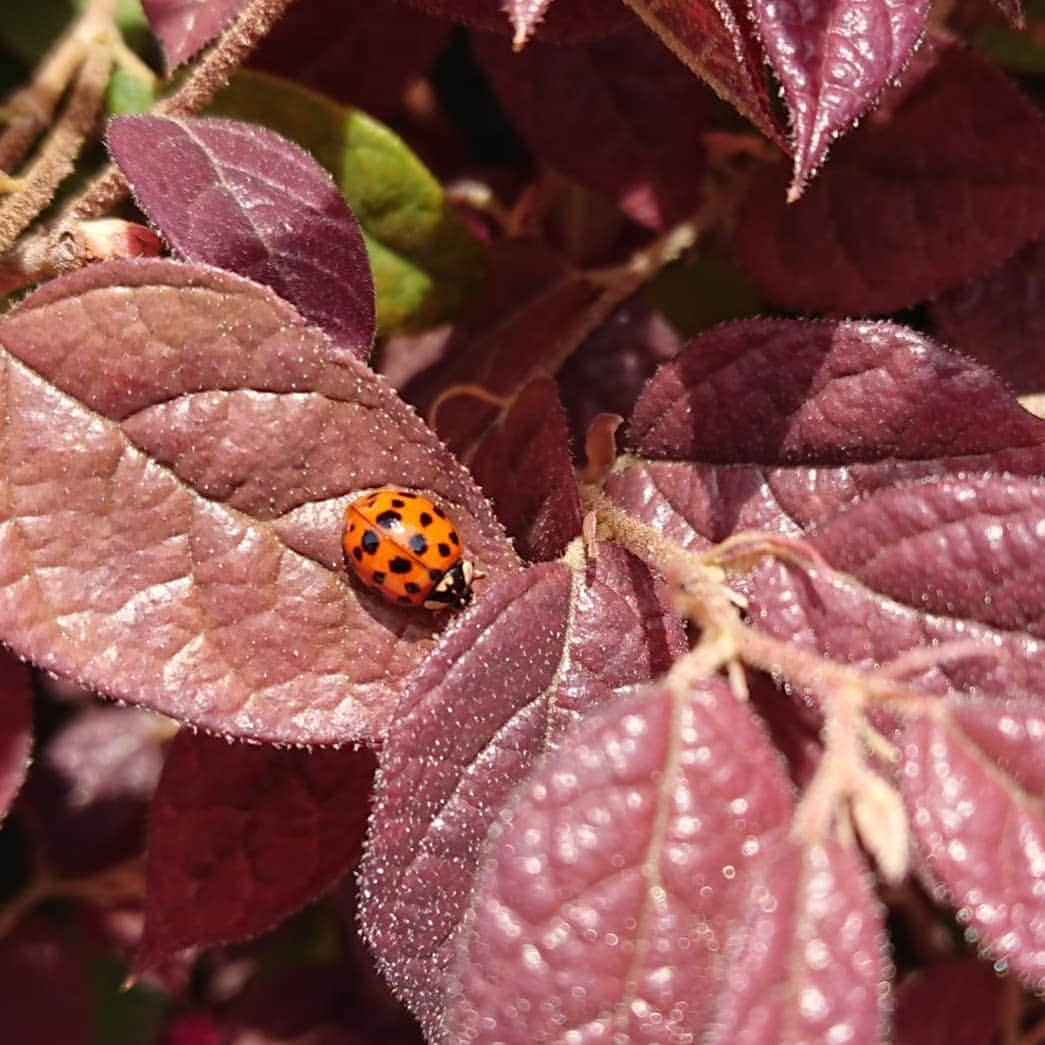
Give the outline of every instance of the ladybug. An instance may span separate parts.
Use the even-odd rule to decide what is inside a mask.
[[[390,602],[406,606],[423,606],[429,610],[459,609],[469,604],[473,596],[472,579],[482,575],[463,557],[459,534],[444,510],[424,496],[394,488],[385,488],[357,498],[346,509],[342,542],[346,558],[358,578]]]

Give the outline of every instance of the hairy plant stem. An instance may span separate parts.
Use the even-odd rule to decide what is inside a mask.
[[[102,40],[112,36],[117,0],[91,0],[83,12],[66,31],[37,67],[30,82],[8,97],[3,107],[7,125],[0,135],[0,171],[12,174],[42,131],[50,124],[59,101],[84,60],[88,50]]]
[[[112,64],[111,52],[106,45],[94,43],[90,47],[76,77],[69,100],[56,125],[46,139],[40,153],[23,176],[19,190],[0,202],[0,254],[9,250],[21,232],[30,225],[51,200],[60,183],[73,171],[75,161],[88,135],[93,128],[102,103]]]
[[[171,116],[189,115],[202,109],[248,56],[294,0],[252,0],[223,32],[178,88],[170,95],[157,101],[149,112]],[[63,209],[58,221],[59,225],[101,215],[125,197],[128,191],[127,183],[114,164],[109,164],[80,194]]]

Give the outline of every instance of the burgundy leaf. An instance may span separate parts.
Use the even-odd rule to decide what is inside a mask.
[[[1025,633],[1001,631],[960,617],[940,616],[896,603],[852,580],[833,572],[766,562],[749,579],[750,614],[758,626],[793,645],[814,651],[834,660],[874,670],[910,652],[961,642],[965,648],[964,656],[941,655],[937,663],[904,679],[919,689],[942,694],[952,691],[981,692],[1000,699],[1014,693],[1045,693],[1045,666],[1039,654],[1040,640]],[[971,652],[974,646],[981,650],[975,657]]]
[[[1036,393],[1045,389],[1045,293],[1045,237],[1039,237],[995,270],[945,293],[932,303],[932,313],[940,336],[951,345],[994,368],[1020,393]]]
[[[796,1045],[807,1042],[874,1042],[882,1039],[884,985],[889,973],[882,910],[874,896],[869,872],[853,852],[832,839],[806,848],[783,838],[748,867],[741,917],[729,930],[719,1008],[707,1045]]]
[[[161,42],[167,70],[171,71],[186,61],[217,36],[225,23],[242,8],[246,6],[247,0],[142,0],[142,6],[153,32]]]
[[[786,308],[801,311],[883,313],[909,306],[995,266],[1038,234],[1045,222],[1045,125],[1035,107],[996,69],[972,52],[953,46],[943,53],[937,65],[879,120],[873,120],[837,148],[828,167],[796,204],[785,203],[786,167],[774,167],[755,178],[739,216],[734,243],[740,259],[765,295]]]
[[[986,963],[972,959],[959,959],[910,974],[902,980],[897,989],[893,1032],[895,1045],[978,1045],[995,1040],[995,1034],[1001,1030],[1003,982]]]
[[[498,516],[515,539],[517,549],[524,558],[534,562],[559,558],[572,539],[581,533],[581,510],[579,493],[570,455],[565,419],[554,382],[549,378],[539,378],[526,386],[504,416],[486,432],[470,463],[473,474],[495,506]]]
[[[6,583],[0,603],[0,632],[18,653],[98,690],[219,732],[299,743],[333,743],[381,735],[403,681],[427,649],[438,615],[403,611],[358,588],[347,578],[340,541],[344,508],[362,489],[391,484],[417,489],[441,502],[454,518],[468,554],[492,580],[517,567],[517,559],[470,477],[384,383],[267,289],[216,270],[155,260],[100,264],[46,285],[0,321],[0,342],[5,346],[4,517],[10,521],[0,551]]]
[[[624,417],[629,415],[641,391],[658,366],[674,357],[679,349],[679,338],[663,318],[634,297],[623,304],[580,345],[557,375],[560,392],[569,417],[571,440],[576,455],[583,447],[590,422],[600,413],[614,413]]]
[[[672,460],[634,465],[611,479],[607,488],[616,501],[685,545],[717,542],[744,528],[797,535],[854,498],[903,482],[952,473],[1008,472],[1035,475],[1045,470],[1045,423],[1022,409],[995,374],[947,351],[914,331],[886,323],[753,320],[723,326],[693,339],[676,359],[661,367],[635,406],[628,434],[629,444],[643,456]]]
[[[935,712],[911,719],[906,726],[903,745],[904,759],[900,779],[926,875],[952,899],[970,939],[977,940],[992,958],[1006,961],[1039,991],[1045,983],[1045,813],[1041,799],[1045,776],[1040,755],[1045,729],[1045,713],[1039,691],[1036,697],[1009,700],[975,699],[938,701]]]
[[[580,47],[535,43],[514,54],[508,42],[489,33],[475,36],[475,51],[515,126],[541,159],[614,202],[633,220],[659,230],[694,214],[701,197],[705,156],[702,135],[706,127],[708,95],[703,85],[662,46],[649,31],[636,22],[633,28]]]
[[[560,41],[581,41],[603,37],[631,20],[631,16],[620,0],[509,0],[503,5],[484,0],[408,0],[416,7],[433,14],[477,27],[519,37],[520,28],[529,35],[535,33],[539,38]]]
[[[575,573],[561,563],[540,565],[501,583],[445,633],[405,693],[382,753],[376,804],[362,876],[361,920],[390,982],[430,1031],[438,1016],[443,976],[452,953],[454,935],[467,903],[482,841],[511,788],[527,777],[536,758],[587,710],[612,701],[622,688],[644,682],[664,671],[686,646],[681,625],[666,609],[666,594],[642,563],[614,545],[603,544],[596,559]]]
[[[611,1038],[633,1041],[700,1039],[709,1026],[714,1000],[715,963],[729,922],[738,916],[745,898],[737,880],[791,813],[790,787],[754,718],[721,680],[706,680],[687,693],[664,686],[615,703],[585,722],[528,780],[491,835],[488,862],[481,873],[454,970],[446,1028],[449,1040],[468,1040],[480,1030],[488,1040],[523,1041]]]
[[[0,652],[0,822],[4,819],[23,783],[29,766],[33,734],[33,716],[31,683],[28,668],[4,650]]]
[[[568,339],[597,297],[597,289],[546,248],[530,242],[508,240],[491,252],[492,270],[484,299],[469,317],[457,327],[439,362],[419,375],[404,389],[404,397],[426,415],[443,440],[460,456],[466,457],[498,414],[498,407],[473,395],[475,385],[498,397],[511,398],[533,379],[553,369],[564,339]]]
[[[815,568],[802,570],[776,562],[766,562],[749,577],[750,613],[759,626],[792,643],[837,660],[877,668],[907,652],[962,641],[983,651],[978,655],[944,656],[907,680],[921,689],[941,694],[961,690],[1000,697],[1045,692],[1045,666],[1038,652],[1043,625],[1041,592],[1045,589],[1045,488],[1040,482],[997,476],[925,482],[879,492],[838,512],[810,534],[809,543],[844,575]],[[880,556],[865,557],[866,526],[875,530]]]
[[[33,918],[20,923],[0,941],[0,1009],[3,1013],[3,1038],[14,1045],[88,1045],[92,1041],[89,987],[81,959],[59,931],[42,919]]]
[[[251,57],[251,63],[269,71],[285,75],[336,100],[378,116],[388,116],[395,110],[410,79],[425,74],[452,30],[449,23],[436,21],[394,0],[352,0],[351,17],[346,17],[345,0],[296,0]]]
[[[831,143],[874,105],[882,91],[902,70],[924,31],[928,0],[821,0],[809,4],[794,0],[752,0],[752,14],[768,58],[784,93],[791,120],[794,151],[791,196],[796,198],[824,158]]]
[[[785,138],[779,127],[766,89],[760,48],[749,28],[747,12],[743,5],[732,0],[624,0],[690,70],[707,82],[722,99],[733,106],[765,135],[783,146]]]
[[[135,709],[87,706],[51,737],[33,768],[20,811],[32,828],[49,865],[66,876],[87,876],[140,853],[144,845],[146,810],[155,789],[163,762],[163,745],[173,731],[170,722]]]
[[[366,250],[358,224],[330,176],[301,149],[266,128],[229,120],[129,115],[112,121],[107,135],[111,154],[130,184],[136,200],[184,260],[208,263],[268,285],[358,358],[367,358],[374,335],[374,292]]]
[[[369,807],[368,798],[375,762],[367,750],[286,750],[240,744],[183,731],[172,745],[150,813],[147,860],[146,921],[136,965],[142,970],[169,954],[190,945],[209,945],[257,934],[326,890],[353,865],[359,855]]]
[[[917,485],[883,490],[827,520],[816,531],[811,542],[832,566],[857,578],[865,587],[925,613],[977,620],[1001,630],[1045,638],[1045,483],[995,477],[941,480]]]

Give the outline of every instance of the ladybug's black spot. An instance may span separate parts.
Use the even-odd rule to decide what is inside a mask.
[[[437,546],[440,555],[445,558],[450,557],[452,553],[449,545],[441,541]]]
[[[399,498],[394,498],[391,502],[393,508],[400,509],[404,507],[406,502]]]
[[[438,581],[442,578],[444,571],[439,570],[435,569],[429,569],[429,578],[433,581]]]
[[[348,531],[349,533],[354,532],[356,528],[356,524],[354,522],[349,525]]]
[[[405,587],[406,591],[411,594],[418,594],[421,590],[419,585],[417,583],[410,581],[412,582],[406,582]]]
[[[451,530],[449,534],[450,541],[456,546],[460,544],[459,537],[456,531]]]
[[[378,549],[380,545],[380,538],[373,530],[367,530],[362,537],[362,544],[363,550],[370,554],[374,554]]]
[[[372,580],[374,584],[379,586],[383,584],[386,577],[386,573],[382,571],[375,571],[372,576]]]
[[[407,574],[411,572],[412,568],[411,562],[406,558],[398,556],[390,560],[388,567],[391,572],[397,574]]]
[[[423,556],[428,550],[428,546],[427,542],[423,536],[419,534],[413,534],[408,541],[409,548],[418,555]]]
[[[381,513],[375,518],[378,525],[387,530],[394,529],[401,521],[401,516],[398,511],[388,510]]]
[[[361,561],[363,558],[363,551],[357,546],[352,549],[352,554],[356,561]]]
[[[436,515],[443,519],[447,518],[446,513],[442,509],[437,506],[433,505],[433,509]]]
[[[420,523],[422,527],[427,527],[431,525],[433,521],[433,516],[427,512],[421,512],[419,518]]]
[[[412,603],[412,600],[407,596],[403,595],[399,596],[397,601],[402,604],[408,605]]]

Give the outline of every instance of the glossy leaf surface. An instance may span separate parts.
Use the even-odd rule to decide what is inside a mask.
[[[511,1042],[574,1034],[581,1040],[617,1034],[636,1041],[699,1037],[708,1027],[713,1008],[716,959],[729,921],[740,914],[746,898],[738,884],[772,834],[792,813],[789,786],[749,712],[720,680],[702,682],[687,693],[673,693],[664,686],[618,702],[586,721],[522,788],[496,830],[460,945],[446,1024],[446,1040],[461,1040],[480,1032]]]
[[[540,565],[502,583],[448,630],[407,689],[382,754],[376,807],[362,873],[362,922],[391,984],[430,1031],[438,1019],[441,990],[457,926],[467,904],[483,838],[512,787],[525,780],[538,756],[556,743],[584,712],[614,700],[621,690],[659,674],[684,647],[682,628],[665,608],[663,592],[640,561],[610,545],[603,545],[597,558],[576,574],[562,563]]]

